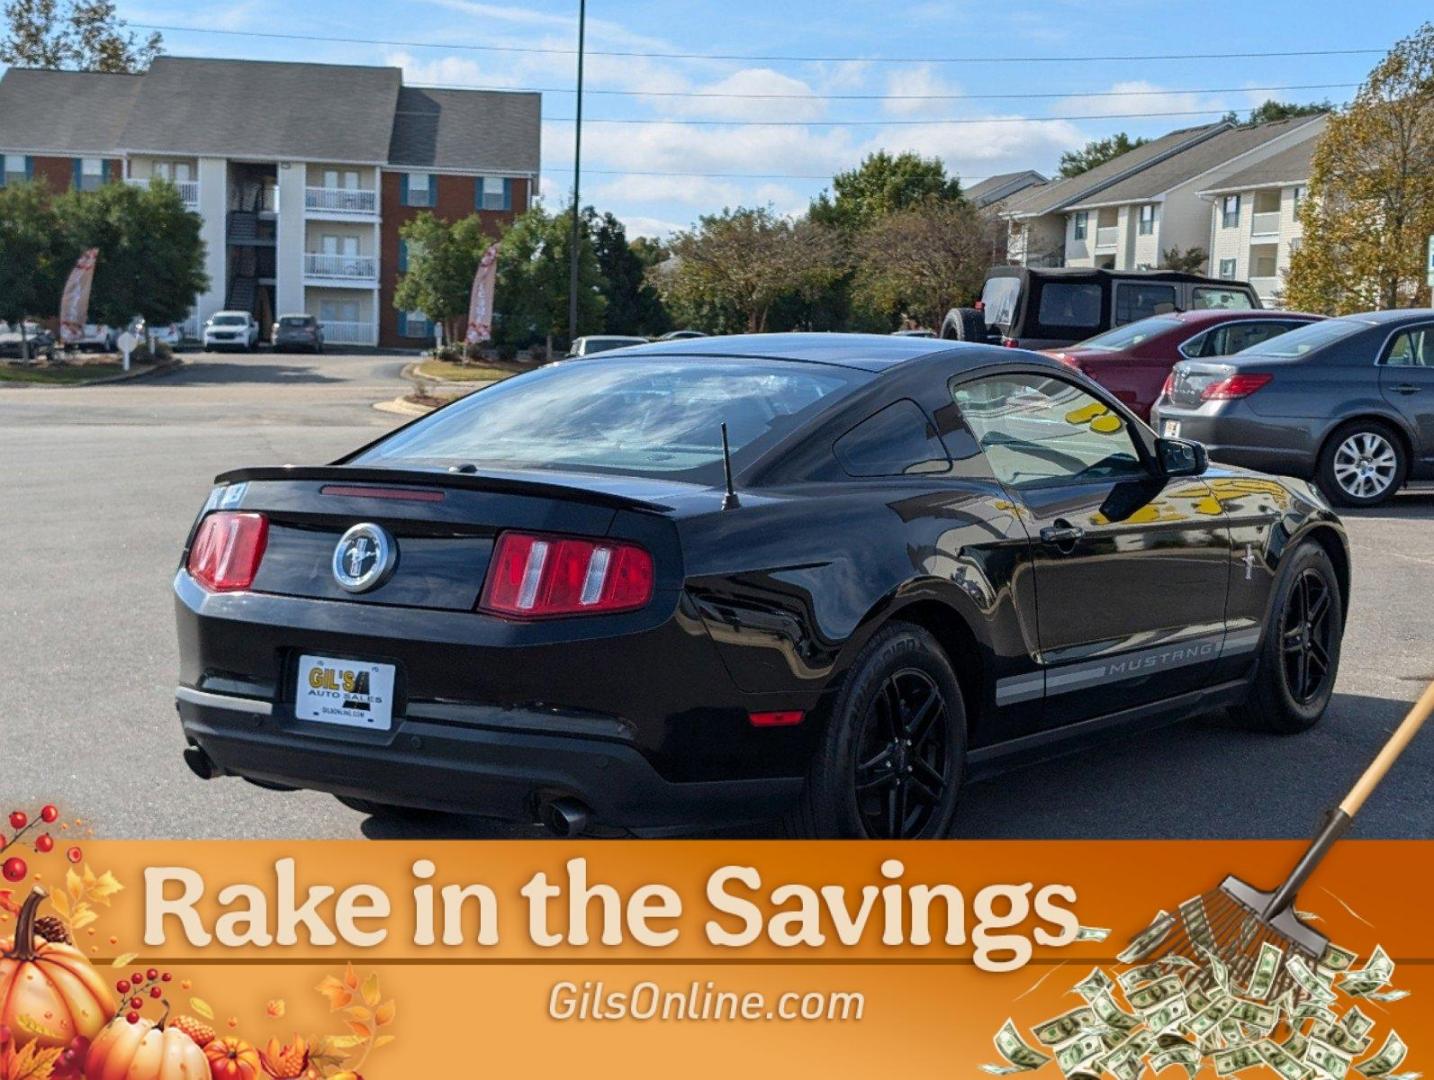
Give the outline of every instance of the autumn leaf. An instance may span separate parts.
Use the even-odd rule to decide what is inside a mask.
[[[326,1047],[333,1051],[340,1051],[352,1049],[362,1044],[366,1040],[356,1035],[329,1036],[325,1041]]]
[[[7,911],[17,916],[21,910],[21,905],[17,904],[13,899],[13,894],[12,890],[0,890],[0,910]]]
[[[350,1019],[364,1023],[368,1023],[373,1019],[372,1014],[369,1009],[363,1006],[354,1006],[345,1010],[345,1015]]]
[[[362,982],[362,994],[364,1002],[371,1007],[377,1005],[381,998],[379,979],[377,973],[370,973]]]
[[[266,1006],[266,1012],[269,1017],[277,1019],[283,1017],[286,1012],[286,1003],[284,999],[274,999],[269,1001]]]
[[[49,1080],[65,1047],[40,1048],[39,1043],[31,1042],[10,1057],[8,1068],[5,1074],[6,1080]]]
[[[373,1045],[376,1050],[394,1041],[396,1036],[389,1034],[385,1034],[376,1038]]]
[[[349,1029],[363,1040],[369,1039],[372,1035],[372,1029],[367,1025],[356,1020],[350,1020],[346,1022]]]
[[[339,979],[333,976],[326,976],[322,982],[316,988],[318,992],[328,999],[331,1011],[336,1011],[349,1005],[353,999],[352,991]]]
[[[359,979],[351,962],[346,967],[344,975],[344,984],[351,989],[357,989],[359,986]]]
[[[215,1017],[215,1013],[211,1005],[203,999],[196,997],[190,998],[190,1009],[201,1017],[207,1020],[213,1020]]]
[[[66,890],[69,896],[73,901],[78,902],[84,898],[84,883],[79,873],[72,868],[66,871]]]
[[[116,968],[127,967],[136,959],[137,954],[133,952],[128,952],[118,956],[112,961],[111,966]]]
[[[71,913],[70,904],[67,894],[57,892],[50,895],[50,903],[63,920],[68,921]]]
[[[394,1000],[390,999],[382,1004],[375,1010],[374,1017],[375,1021],[380,1027],[385,1026],[393,1022],[396,1012],[396,1004]]]
[[[123,889],[123,885],[117,880],[111,871],[105,871],[97,877],[92,876],[87,864],[85,868],[88,899],[107,905],[115,894]]]
[[[98,915],[86,904],[81,904],[75,910],[70,926],[71,931],[83,928],[97,921]]]

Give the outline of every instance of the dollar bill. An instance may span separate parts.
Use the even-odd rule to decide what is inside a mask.
[[[1099,1035],[1089,1033],[1080,1036],[1057,1051],[1056,1059],[1059,1069],[1068,1076],[1080,1070],[1084,1066],[1105,1052],[1106,1048]]]
[[[1170,975],[1128,992],[1126,996],[1130,1005],[1142,1014],[1150,1012],[1172,998],[1183,995],[1183,985],[1178,976]]]
[[[1089,999],[1090,1005],[1095,1015],[1103,1025],[1118,1032],[1127,1033],[1140,1026],[1141,1021],[1120,1008],[1108,991]]]
[[[1315,1002],[1325,1006],[1336,1001],[1336,995],[1309,967],[1301,956],[1291,956],[1286,965],[1286,969],[1295,983]]]
[[[1112,931],[1108,928],[1092,927],[1082,925],[1078,927],[1075,941],[1088,941],[1101,942],[1106,940]]]
[[[1262,942],[1246,991],[1246,997],[1262,1002],[1267,999],[1279,972],[1284,958],[1284,950],[1269,942]]]
[[[1195,1046],[1188,1044],[1172,1046],[1154,1055],[1150,1061],[1151,1068],[1157,1073],[1161,1072],[1172,1065],[1178,1064],[1185,1068],[1188,1076],[1192,1080],[1201,1065],[1202,1056]]]
[[[1329,942],[1318,961],[1318,966],[1329,971],[1336,972],[1347,970],[1357,957],[1358,954]]]
[[[1187,1026],[1191,1033],[1199,1037],[1217,1029],[1219,1024],[1228,1016],[1235,1006],[1236,1002],[1232,998],[1224,997],[1209,1005],[1206,1009],[1192,1016]]]
[[[1285,1080],[1301,1080],[1310,1073],[1310,1069],[1284,1047],[1268,1040],[1263,1040],[1256,1044],[1256,1049],[1267,1064]]]
[[[1316,1038],[1352,1057],[1365,1051],[1372,1040],[1367,1036],[1353,1034],[1341,1024],[1320,1021],[1313,1026],[1310,1032],[1311,1038]]]
[[[1312,1001],[1307,1001],[1297,1006],[1293,1012],[1292,1023],[1299,1025],[1312,1020],[1317,1022],[1336,1023],[1337,1017],[1333,1010],[1325,1005]]]
[[[1391,1030],[1384,1043],[1376,1055],[1356,1066],[1356,1070],[1365,1076],[1372,1077],[1384,1076],[1400,1066],[1407,1055],[1407,1047],[1397,1033]]]
[[[1366,996],[1378,990],[1389,983],[1396,966],[1381,946],[1376,946],[1363,968],[1342,972],[1338,979],[1338,985],[1344,992],[1353,996]]]
[[[1214,950],[1216,945],[1201,896],[1196,896],[1182,903],[1178,910],[1190,940],[1199,947],[1209,950]]]
[[[1082,1006],[1037,1025],[1032,1030],[1038,1042],[1048,1046],[1059,1046],[1096,1026],[1096,1015],[1089,1006]]]
[[[1188,1005],[1182,995],[1174,998],[1147,1015],[1145,1021],[1149,1030],[1157,1032],[1164,1032],[1190,1017],[1190,1013]]]
[[[1245,1045],[1214,1052],[1213,1061],[1217,1075],[1226,1076],[1263,1064],[1263,1059],[1255,1045]]]
[[[1303,1058],[1306,1052],[1308,1044],[1308,1036],[1298,1031],[1294,1031],[1280,1044],[1289,1054],[1297,1058]]]
[[[981,1065],[982,1070],[993,1075],[1009,1075],[1016,1072],[1035,1070],[1048,1062],[1052,1059],[1028,1045],[1022,1040],[1013,1021],[1009,1017],[993,1038],[994,1045],[1008,1065]]]
[[[1340,1026],[1356,1037],[1364,1036],[1374,1027],[1375,1021],[1364,1013],[1356,1004],[1348,1010],[1340,1021]]]
[[[1107,994],[1115,984],[1102,968],[1097,967],[1092,969],[1091,973],[1073,986],[1074,991],[1088,1002],[1099,996]]]
[[[1278,1010],[1273,1006],[1243,999],[1236,999],[1234,1007],[1227,1018],[1250,1026],[1266,1033],[1274,1028],[1278,1022]]]
[[[1121,963],[1130,964],[1142,959],[1152,953],[1168,936],[1176,922],[1175,917],[1161,909],[1151,924],[1134,937],[1126,948],[1119,953],[1117,958]]]
[[[1322,1074],[1341,1080],[1346,1076],[1352,1060],[1352,1056],[1318,1038],[1311,1036],[1303,1059]]]
[[[1410,991],[1397,989],[1391,989],[1387,991],[1372,992],[1360,995],[1370,1001],[1383,1003],[1387,1003],[1397,1001],[1409,996]]]
[[[1207,970],[1210,977],[1221,990],[1228,993],[1230,989],[1230,980],[1227,967],[1221,960],[1214,950],[1201,949],[1205,958]]]

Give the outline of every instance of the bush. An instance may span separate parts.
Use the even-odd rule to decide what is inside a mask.
[[[147,343],[141,343],[131,352],[131,361],[137,363],[169,363],[173,358],[173,350],[166,342],[155,342],[153,358]]]

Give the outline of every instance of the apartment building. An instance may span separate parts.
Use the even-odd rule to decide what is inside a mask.
[[[1099,267],[1126,270],[1160,267],[1167,250],[1199,248],[1206,253],[1208,270],[1215,273],[1219,256],[1212,257],[1211,209],[1205,193],[1228,179],[1287,153],[1309,153],[1325,127],[1325,116],[1317,115],[1252,126],[1219,123],[1173,132],[1080,175],[1035,188],[1009,199],[1002,212],[1009,222],[1008,260],[1022,264]]]
[[[1211,267],[1222,276],[1248,280],[1264,302],[1274,305],[1280,301],[1291,256],[1302,240],[1302,226],[1298,216],[1299,206],[1306,193],[1316,141],[1307,139],[1265,159],[1229,175],[1198,193],[1209,204],[1208,249],[1211,254]]]
[[[210,291],[197,298],[190,331],[218,309],[250,311],[266,329],[278,314],[308,312],[322,321],[330,344],[410,346],[432,340],[432,326],[421,312],[395,312],[391,300],[408,255],[397,231],[411,217],[426,210],[454,220],[477,212],[494,236],[529,205],[539,177],[540,96],[533,93],[428,89],[404,85],[398,68],[161,57],[142,76],[10,69],[0,81],[0,154],[4,155],[3,182],[41,178],[54,190],[113,182],[147,184],[160,177],[176,185],[185,204],[201,217]]]
[[[1047,183],[1047,178],[1033,169],[993,175],[963,189],[963,193],[968,202],[977,209],[995,208],[1003,201],[1029,188]]]

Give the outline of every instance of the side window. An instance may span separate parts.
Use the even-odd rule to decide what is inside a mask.
[[[859,477],[894,476],[947,471],[950,467],[946,451],[923,410],[911,400],[904,399],[887,406],[859,423],[835,441],[833,450],[844,471],[849,475]]]
[[[1120,415],[1089,394],[1064,380],[1037,374],[1014,374],[975,380],[952,387],[953,398],[968,426],[975,434],[994,474],[1004,483],[1018,489],[1144,475],[1145,470],[1128,426]]]
[[[1176,310],[1176,291],[1173,285],[1121,282],[1116,285],[1116,298],[1115,323],[1119,325],[1145,318],[1155,314],[1167,313]]]
[[[1208,286],[1194,288],[1191,306],[1193,310],[1210,309],[1249,310],[1253,308],[1253,304],[1248,294],[1242,290]],[[1234,260],[1221,260],[1220,277],[1234,277]],[[1227,275],[1226,262],[1230,263]]]
[[[1268,320],[1253,322],[1239,322],[1230,324],[1226,329],[1227,333],[1220,352],[1209,354],[1222,356],[1233,354],[1276,337],[1298,325]]]
[[[1208,350],[1216,347],[1217,341],[1216,336],[1218,329],[1201,333],[1185,341],[1179,346],[1178,351],[1187,358],[1196,358],[1212,354]]]
[[[1392,342],[1384,363],[1389,366],[1412,367],[1434,367],[1434,328],[1418,328],[1398,334]]]
[[[1046,282],[1040,288],[1040,297],[1036,322],[1045,327],[1060,327],[1095,330],[1101,323],[1101,288],[1099,284],[1070,284]]]

